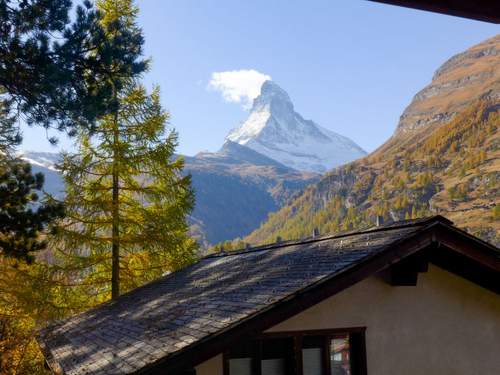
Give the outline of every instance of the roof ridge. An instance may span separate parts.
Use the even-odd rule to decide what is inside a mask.
[[[294,239],[283,241],[277,241],[277,242],[237,249],[226,252],[213,253],[200,258],[200,260],[228,256],[232,256],[261,251],[302,244],[306,244],[339,238],[343,238],[361,234],[382,232],[416,226],[414,227],[424,226],[432,222],[441,222],[446,224],[453,225],[453,222],[441,215],[435,215],[416,219],[398,221],[377,227],[372,226],[365,229],[335,234],[331,234],[315,237],[307,237],[299,239]]]

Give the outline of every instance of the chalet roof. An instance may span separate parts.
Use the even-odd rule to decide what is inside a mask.
[[[67,374],[154,374],[160,366],[163,371],[172,363],[180,364],[192,357],[192,351],[203,347],[206,355],[214,355],[230,342],[233,333],[238,330],[238,337],[264,329],[326,297],[345,288],[422,246],[428,246],[436,240],[436,227],[445,228],[454,232],[443,237],[455,244],[457,236],[482,247],[494,263],[494,272],[498,272],[500,260],[497,249],[454,228],[447,219],[437,216],[431,218],[401,222],[383,227],[333,236],[313,238],[295,242],[284,242],[240,251],[208,256],[191,265],[84,313],[54,324],[41,331],[38,339],[50,367],[56,372]],[[281,316],[270,314],[281,310]]]

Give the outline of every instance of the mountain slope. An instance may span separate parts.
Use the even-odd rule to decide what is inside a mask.
[[[228,141],[218,153],[201,153],[193,157],[186,157],[185,172],[191,174],[196,200],[196,204],[191,218],[192,232],[203,244],[212,244],[237,237],[243,237],[259,226],[267,217],[269,213],[275,211],[285,204],[291,196],[319,178],[316,174],[293,170],[246,147]]]
[[[335,232],[373,225],[378,215],[388,221],[439,213],[448,217],[458,225],[494,243],[500,243],[500,136],[498,128],[500,124],[500,34],[448,60],[435,74],[432,82],[414,98],[403,114],[395,134],[375,152],[362,159],[336,169],[322,178],[319,182],[307,188],[301,195],[277,212],[271,215],[269,220],[244,240],[255,243],[273,241],[278,235],[285,239],[309,236],[314,228],[319,228],[322,233]]]
[[[255,99],[248,117],[239,127],[231,131],[226,140],[246,146],[287,166],[298,170],[311,171],[322,173],[334,167],[352,161],[367,154],[351,140],[332,131],[323,128],[309,120],[305,120],[301,115],[294,111],[294,107],[287,93],[275,83],[267,80],[262,86],[260,95]]]

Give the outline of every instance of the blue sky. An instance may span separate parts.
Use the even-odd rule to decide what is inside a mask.
[[[180,134],[179,152],[191,156],[202,150],[215,151],[222,145],[225,135],[247,117],[244,103],[231,102],[222,96],[223,92],[208,88],[213,72],[253,70],[269,76],[289,93],[299,113],[325,127],[351,138],[367,151],[372,151],[391,135],[403,110],[417,91],[430,82],[433,72],[452,55],[500,32],[497,25],[369,2],[364,0],[257,0],[249,1],[215,0],[138,0],[141,11],[139,21],[146,39],[145,53],[153,59],[152,69],[145,78],[146,85],[160,84],[163,104],[171,114],[171,123]],[[52,151],[70,148],[70,142],[61,136],[59,147],[50,146],[42,129],[24,129],[23,150]]]

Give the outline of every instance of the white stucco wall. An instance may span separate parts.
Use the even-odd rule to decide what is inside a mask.
[[[393,287],[375,277],[369,278],[283,322],[268,331],[287,331],[338,328],[366,326],[368,375],[500,375],[500,296],[446,271],[430,265],[428,273],[420,273],[417,287]],[[197,375],[222,375],[222,357],[218,356],[197,367]]]

